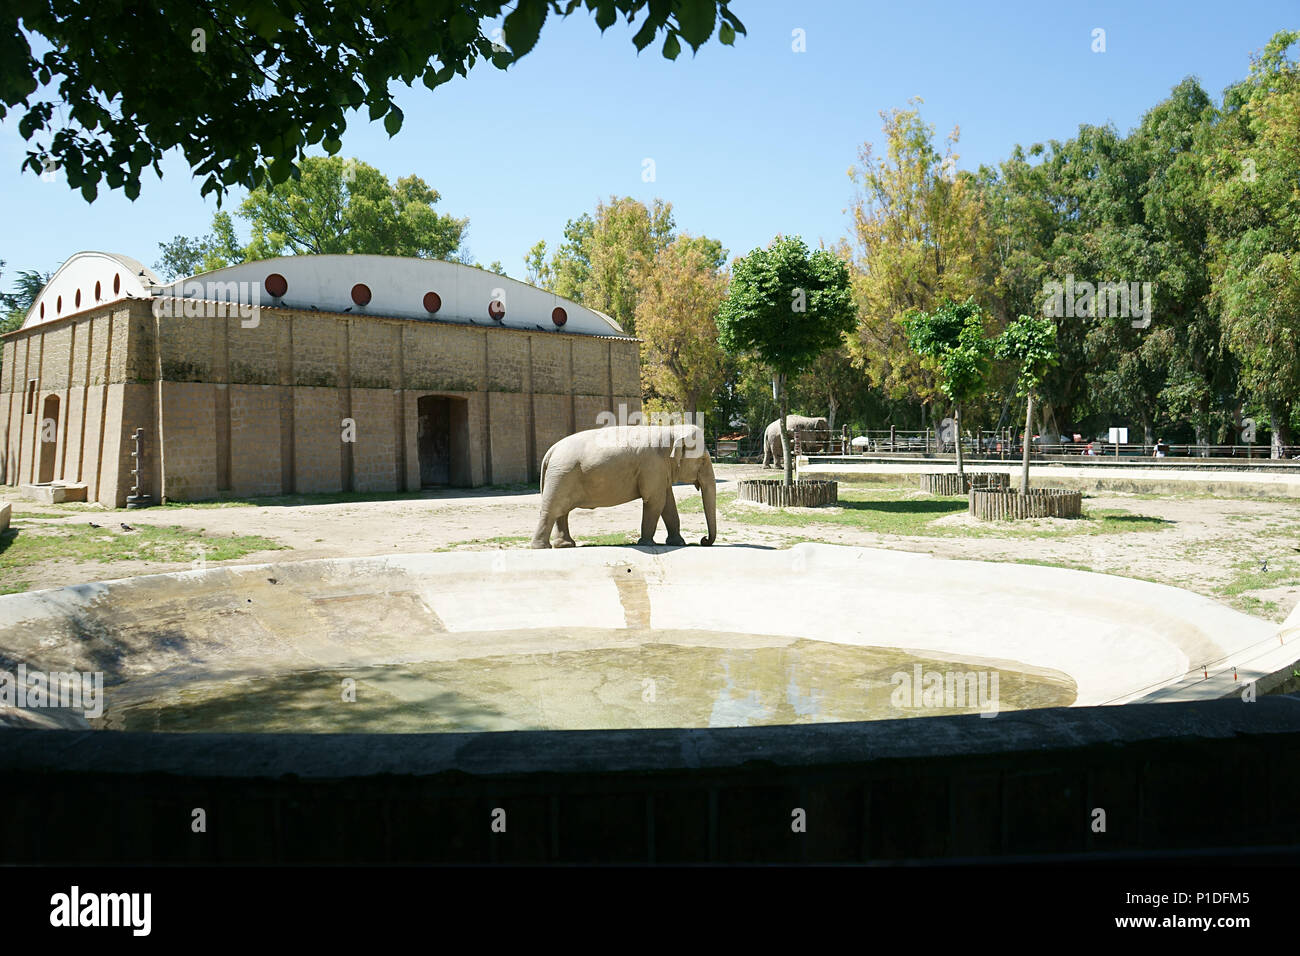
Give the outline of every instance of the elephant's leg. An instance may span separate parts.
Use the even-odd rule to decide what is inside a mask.
[[[558,517],[556,522],[559,536],[553,547],[560,548],[568,548],[575,547],[576,543],[570,533],[568,522],[568,511]]]
[[[685,542],[680,533],[680,519],[675,502],[675,497],[670,486],[667,492],[662,513],[662,519],[667,531],[667,538],[666,543],[670,546],[684,546]]]
[[[664,489],[645,489],[642,496],[643,508],[640,537],[637,545],[653,545],[655,532],[665,506]]]
[[[547,549],[551,547],[550,539],[552,528],[556,519],[543,507],[536,530],[530,546],[535,549]]]

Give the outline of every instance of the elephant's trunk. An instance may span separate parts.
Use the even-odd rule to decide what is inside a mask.
[[[716,480],[710,464],[702,474],[700,483],[703,507],[706,519],[708,533],[706,537],[701,539],[701,546],[711,546],[716,539],[717,534],[716,513]]]

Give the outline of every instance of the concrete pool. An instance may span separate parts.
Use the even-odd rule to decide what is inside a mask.
[[[0,596],[0,670],[102,673],[105,705],[102,718],[87,718],[74,708],[0,709],[0,721],[9,725],[172,731],[428,732],[736,726],[852,721],[1063,706],[1220,697],[1291,662],[1294,648],[1274,625],[1181,589],[1130,579],[1049,567],[935,559],[925,554],[803,543],[786,551],[750,547],[634,548],[439,553],[220,567]]]

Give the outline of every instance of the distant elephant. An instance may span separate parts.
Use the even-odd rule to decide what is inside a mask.
[[[716,539],[716,481],[701,427],[686,424],[663,426],[613,426],[582,431],[563,438],[546,452],[541,465],[541,505],[539,521],[532,542],[532,548],[550,548],[552,527],[558,525],[559,537],[554,547],[575,547],[568,525],[568,513],[575,508],[588,509],[617,506],[640,498],[643,504],[639,545],[651,545],[660,517],[668,532],[667,545],[684,546],[672,485],[677,482],[692,482],[701,492],[708,533],[700,545],[710,546]]]
[[[773,467],[784,468],[779,419],[769,424],[764,432],[762,466],[766,469],[771,461]],[[786,426],[789,439],[793,444],[795,432],[819,431],[824,433],[830,429],[826,417],[808,417],[789,414],[786,418]],[[820,452],[823,447],[823,442],[801,438],[800,445],[801,451],[815,453]]]

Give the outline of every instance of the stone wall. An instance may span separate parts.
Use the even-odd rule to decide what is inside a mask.
[[[466,485],[535,482],[549,445],[574,431],[596,426],[599,413],[641,408],[637,341],[264,307],[254,321],[235,314],[153,316],[150,302],[137,301],[107,305],[5,337],[0,398],[0,481],[11,485],[38,480],[40,411],[47,395],[59,397],[55,479],[88,484],[88,498],[121,507],[133,483],[130,435],[145,428],[145,490],[175,501],[299,492],[394,491],[419,489],[418,404],[421,396],[436,395],[463,401],[467,431],[457,442],[467,460],[454,463],[452,483]],[[28,381],[37,380],[32,413],[26,412]]]

